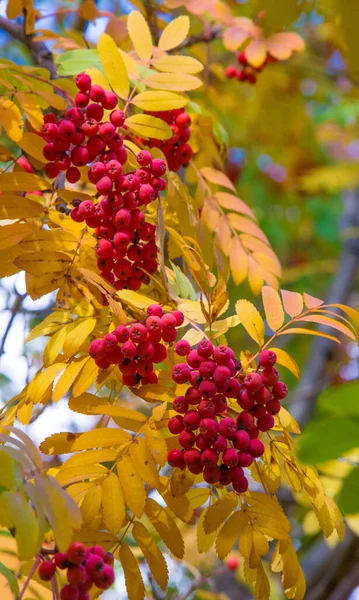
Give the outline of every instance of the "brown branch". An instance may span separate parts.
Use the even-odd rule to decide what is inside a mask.
[[[53,79],[57,78],[57,74],[52,53],[43,42],[39,42],[35,41],[37,35],[33,34],[27,35],[24,31],[22,25],[13,22],[0,15],[0,29],[2,29],[11,35],[15,39],[24,44],[28,49],[35,63],[41,67],[46,68],[50,73],[51,78]]]
[[[215,40],[219,39],[222,35],[223,31],[223,27],[217,25],[215,26],[205,27],[203,31],[199,34],[188,37],[183,43],[178,46],[173,50],[176,52],[182,49],[189,48],[199,43],[205,43],[207,44]]]
[[[147,19],[148,23],[153,39],[154,43],[157,45],[159,37],[159,33],[158,29],[157,22],[156,8],[152,0],[144,0],[143,4],[146,11]]]
[[[305,425],[313,416],[316,406],[316,400],[319,394],[325,387],[328,382],[328,364],[332,360],[336,346],[334,341],[324,338],[317,338],[313,344],[309,359],[305,368],[302,379],[295,392],[291,405],[291,413],[297,420],[301,426]],[[333,280],[326,302],[333,304],[347,304],[356,283],[359,263],[359,234],[355,237],[349,237],[350,232],[359,229],[359,191],[348,196],[346,206],[342,221],[343,237],[343,246],[336,275]]]
[[[23,302],[27,295],[27,293],[23,294],[17,294],[11,310],[11,314],[0,344],[0,357],[4,354],[5,345],[13,323],[15,319],[21,308]]]

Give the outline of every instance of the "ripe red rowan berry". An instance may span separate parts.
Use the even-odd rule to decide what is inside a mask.
[[[85,545],[79,542],[73,542],[69,547],[67,552],[68,558],[71,563],[75,565],[77,565],[81,564],[85,557],[86,550]]]
[[[238,559],[235,557],[228,557],[226,561],[226,565],[229,570],[231,571],[235,571],[238,569],[239,565],[240,564]]]
[[[38,573],[41,580],[45,581],[49,581],[54,577],[56,570],[56,564],[48,560],[46,560],[40,564]]]
[[[79,592],[77,587],[73,585],[68,584],[68,585],[63,586],[60,592],[60,599],[63,600],[78,600],[79,598]]]

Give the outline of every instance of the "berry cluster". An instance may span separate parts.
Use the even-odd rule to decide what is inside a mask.
[[[46,115],[42,135],[47,142],[43,150],[45,158],[51,161],[45,167],[48,177],[55,177],[62,171],[66,171],[66,178],[71,183],[76,183],[80,177],[79,167],[89,165],[88,176],[90,182],[96,185],[97,192],[103,196],[96,205],[90,200],[73,200],[72,219],[77,222],[84,222],[94,230],[99,240],[97,246],[98,266],[104,278],[118,289],[128,288],[137,291],[143,283],[149,283],[149,276],[157,271],[157,248],[155,242],[155,226],[147,222],[140,208],[154,201],[167,184],[163,177],[166,171],[166,163],[160,159],[153,159],[149,151],[140,151],[137,156],[138,169],[124,173],[123,166],[127,161],[127,154],[120,130],[125,120],[125,113],[116,109],[111,112],[109,121],[103,121],[104,110],[114,109],[118,102],[116,94],[91,83],[91,78],[82,72],[75,78],[79,90],[75,98],[76,106],[67,110],[64,119],[57,120],[53,114]]]
[[[67,570],[67,579],[69,583],[63,586],[60,592],[60,600],[89,600],[90,596],[89,592],[94,585],[101,590],[106,590],[114,583],[114,571],[113,567],[114,561],[112,554],[104,551],[102,547],[97,545],[92,547],[87,548],[81,543],[75,542],[71,544],[66,553],[56,552],[52,561],[48,559],[41,563],[39,567],[39,578],[44,581],[49,581],[55,576],[57,568],[61,570]]]
[[[251,465],[254,459],[264,455],[264,445],[258,438],[260,433],[270,430],[274,424],[273,416],[281,410],[280,400],[285,398],[288,392],[287,386],[279,380],[279,373],[274,367],[277,358],[274,352],[266,350],[260,353],[258,371],[240,375],[241,363],[235,359],[233,351],[229,347],[222,345],[214,347],[210,340],[205,339],[193,350],[185,339],[176,343],[175,350],[178,355],[186,357],[187,363],[176,364],[172,371],[172,379],[179,384],[191,383],[184,396],[177,396],[173,402],[173,408],[178,414],[168,421],[169,432],[178,436],[178,441],[183,450],[173,449],[168,453],[168,461],[171,467],[187,468],[193,473],[198,474],[203,472],[203,478],[208,484],[232,485],[234,490],[240,494],[248,489],[248,481],[244,474],[243,468]],[[242,410],[235,421],[227,412],[227,398],[235,399]]]
[[[137,322],[130,325],[121,325],[102,339],[97,339],[92,341],[89,348],[89,354],[94,358],[97,365],[101,368],[107,368],[112,364],[118,364],[123,377],[123,384],[130,386],[135,386],[140,382],[144,384],[157,383],[158,379],[153,366],[167,359],[167,347],[160,341],[168,343],[173,342],[177,339],[177,328],[184,322],[184,314],[176,310],[169,313],[163,314],[162,307],[156,303],[147,307],[147,318],[143,323]]]
[[[256,83],[258,74],[271,62],[277,62],[277,59],[272,56],[268,52],[265,59],[262,64],[258,67],[254,67],[250,65],[246,57],[245,52],[241,52],[237,54],[237,58],[240,68],[238,69],[232,66],[228,66],[225,71],[226,77],[230,79],[235,78],[241,82],[248,82],[252,84]]]
[[[153,147],[157,147],[161,149],[165,155],[168,164],[168,168],[173,171],[178,171],[181,167],[186,167],[190,161],[193,155],[193,150],[188,142],[190,138],[191,132],[190,128],[191,122],[190,116],[182,109],[175,109],[170,111],[152,112],[147,113],[163,120],[169,125],[173,133],[172,137],[164,141],[153,139],[143,142]]]

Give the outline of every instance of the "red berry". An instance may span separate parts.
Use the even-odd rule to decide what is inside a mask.
[[[79,598],[79,592],[77,587],[71,584],[63,586],[60,592],[60,599],[63,600],[78,600]]]
[[[206,482],[213,485],[219,482],[221,472],[219,466],[214,466],[216,467],[209,468],[205,468],[203,472],[203,477]]]
[[[239,451],[238,454],[238,465],[241,467],[248,467],[252,464],[253,460],[252,456],[249,452]]]
[[[233,436],[236,431],[237,428],[234,419],[230,418],[225,418],[220,421],[219,426],[219,433],[225,437],[225,438],[229,438]]]
[[[137,162],[142,166],[147,166],[151,164],[152,158],[151,153],[147,151],[143,150],[137,154]]]
[[[77,565],[81,564],[85,557],[86,550],[85,545],[79,542],[73,542],[68,549],[67,554],[68,554],[68,558],[71,563],[75,565]]]
[[[272,393],[275,399],[279,400],[283,399],[287,396],[288,392],[288,388],[287,385],[281,382],[278,382],[274,384],[272,389]]]
[[[69,566],[69,562],[67,553],[65,553],[57,552],[54,557],[54,560],[56,567],[62,570],[68,567]]]
[[[242,427],[249,429],[254,426],[254,418],[252,414],[247,411],[244,411],[238,415],[237,420],[237,426]]]
[[[75,81],[76,85],[80,91],[84,92],[88,91],[91,87],[91,77],[85,73],[81,73],[76,76]]]
[[[273,428],[274,424],[274,420],[273,416],[269,414],[265,414],[265,415],[257,419],[257,426],[260,431],[268,431]]]
[[[73,184],[80,180],[81,176],[81,174],[78,168],[76,167],[69,167],[66,172],[66,178],[68,182]]]
[[[185,396],[188,403],[193,405],[199,404],[202,398],[202,397],[201,393],[197,389],[193,387],[188,387],[190,388],[187,388]]]
[[[101,572],[104,566],[103,556],[100,556],[100,555],[96,553],[92,553],[91,555],[87,557],[85,568],[88,575],[91,577],[96,573]]]
[[[178,363],[180,364],[175,365],[172,370],[172,376],[173,380],[177,383],[186,383],[189,379],[190,371],[189,366],[183,363]]]
[[[263,455],[265,450],[263,443],[258,439],[252,439],[249,445],[249,452],[254,458],[259,457]]]
[[[237,72],[235,68],[232,66],[228,66],[225,71],[225,74],[227,78],[231,78],[235,77]]]
[[[215,409],[213,401],[209,399],[204,399],[202,400],[201,400],[198,406],[198,411],[201,417],[204,418],[214,418],[215,414]]]
[[[183,457],[183,453],[180,450],[176,449],[172,449],[168,454],[168,458],[167,459],[170,466],[174,468],[177,467],[183,468],[185,465]]]
[[[191,431],[198,429],[199,425],[201,421],[201,416],[198,411],[193,410],[189,410],[184,416],[183,419],[183,423],[186,429],[186,430]]]
[[[105,91],[105,97],[103,101],[102,100],[102,105],[106,110],[110,110],[114,109],[117,105],[118,103],[118,99],[115,93],[109,90]]]
[[[262,381],[264,385],[268,386],[272,386],[276,384],[279,380],[279,374],[278,370],[272,367],[265,367],[261,373]]]
[[[237,400],[238,403],[241,408],[246,411],[251,409],[253,407],[254,401],[248,390],[244,388],[243,387],[240,391],[239,396]]]
[[[227,402],[225,396],[222,394],[217,394],[213,399],[215,411],[216,414],[220,414],[226,411],[227,407]]]
[[[233,487],[234,490],[238,493],[244,493],[248,488],[248,481],[246,477],[243,477],[243,479],[241,481],[232,483]]]
[[[263,384],[261,376],[259,373],[254,372],[252,373],[248,373],[244,378],[244,385],[247,389],[249,392],[253,393],[259,391]]]
[[[103,569],[102,572],[94,577],[94,585],[100,589],[105,590],[109,588],[112,584],[114,581],[114,571],[112,567],[112,566],[106,564]]]
[[[52,579],[55,574],[56,570],[56,564],[52,562],[47,560],[47,561],[42,562],[39,567],[39,571],[38,571],[40,579],[44,581],[48,581]]]
[[[183,396],[179,396],[174,399],[172,406],[175,411],[181,414],[185,414],[187,412],[188,408],[188,403],[187,399]]]
[[[223,365],[227,365],[230,359],[233,359],[234,355],[230,348],[227,347],[227,346],[221,345],[214,348],[213,355],[215,361],[219,364]]]
[[[212,439],[215,438],[219,430],[218,424],[216,420],[214,419],[209,418],[205,418],[200,421],[200,432],[203,436],[204,437],[208,439]]]
[[[183,459],[186,465],[191,466],[198,466],[202,464],[201,461],[201,453],[196,449],[188,449],[190,450],[185,450],[183,453]]]
[[[200,459],[205,468],[212,468],[216,466],[217,464],[218,458],[218,454],[215,450],[211,448],[208,448],[202,451]]]
[[[124,124],[126,117],[124,112],[120,110],[115,110],[111,113],[110,117],[111,123],[116,127],[120,127]]]
[[[237,466],[238,462],[238,455],[235,449],[233,448],[227,448],[223,453],[223,463],[229,467],[233,467]]]
[[[271,399],[266,405],[267,412],[271,415],[274,415],[279,413],[281,408],[281,404],[280,404],[279,400],[275,399]]]
[[[271,393],[267,387],[266,386],[262,386],[262,388],[258,391],[253,394],[254,401],[260,404],[264,405],[271,400]]]
[[[274,351],[269,350],[265,350],[260,353],[259,358],[259,365],[263,367],[273,366],[276,362],[277,358],[277,356]]]
[[[236,571],[238,569],[239,565],[240,564],[238,559],[235,557],[229,557],[226,562],[226,565],[228,569],[232,571]]]
[[[85,582],[86,578],[86,570],[84,566],[82,565],[78,565],[68,568],[67,573],[67,578],[69,583],[77,586],[81,585]]]
[[[178,441],[181,446],[186,449],[190,448],[194,445],[195,441],[195,436],[192,432],[185,430],[184,430],[179,434],[178,439]]]
[[[199,386],[199,390],[203,397],[208,398],[212,398],[217,394],[218,388],[217,390],[217,386],[214,382],[207,380],[205,380],[201,382]]]
[[[181,340],[176,343],[175,348],[175,352],[180,356],[187,356],[191,350],[191,346],[187,340]]]
[[[233,443],[234,447],[240,450],[247,450],[248,447],[250,442],[250,437],[248,433],[244,430],[240,430],[236,431],[233,437]]]
[[[184,419],[181,415],[177,415],[168,420],[168,427],[169,431],[173,434],[179,434],[184,428]]]

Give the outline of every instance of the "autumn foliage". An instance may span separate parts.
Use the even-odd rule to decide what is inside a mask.
[[[3,278],[24,271],[27,293],[33,301],[54,292],[53,311],[31,330],[26,341],[48,336],[40,368],[25,388],[1,409],[0,523],[14,537],[21,566],[17,578],[4,564],[1,573],[7,577],[16,598],[25,598],[32,578],[56,600],[87,600],[113,585],[114,571],[123,570],[129,600],[149,598],[140,565],[146,564],[154,582],[165,592],[168,585],[167,551],[180,562],[184,556],[186,527],[196,528],[198,552],[206,553],[214,546],[219,559],[226,560],[228,570],[243,569],[242,577],[258,600],[267,600],[270,594],[269,571],[279,575],[286,598],[300,600],[305,597],[305,580],[291,537],[291,524],[277,497],[282,483],[313,509],[325,536],[344,536],[344,521],[338,508],[326,491],[315,467],[298,462],[295,439],[301,429],[284,405],[289,388],[279,379],[286,370],[300,378],[298,363],[279,343],[286,336],[313,335],[339,342],[339,337],[358,342],[359,312],[341,303],[328,304],[308,294],[280,289],[281,265],[249,204],[237,196],[235,185],[224,170],[220,137],[213,127],[199,144],[200,95],[191,100],[202,85],[202,63],[190,54],[192,13],[198,16],[200,2],[170,1],[168,25],[161,19],[154,28],[138,9],[128,13],[123,47],[108,33],[101,33],[96,47],[80,48],[72,37],[57,41],[64,50],[56,55],[57,79],[44,66],[20,66],[7,60],[1,61],[0,83],[9,89],[0,98],[0,122],[8,144],[0,147],[1,160],[6,164],[0,176],[2,233],[0,274]],[[228,4],[203,3],[208,25],[205,41],[218,40],[228,52],[228,63],[221,65],[221,77],[230,85],[255,84],[261,72],[305,49],[302,37],[289,31],[265,35],[261,13],[256,21],[232,15]],[[73,412],[99,418],[94,428],[80,432],[62,431],[45,438],[38,449],[24,430],[35,416],[37,407],[64,401]],[[26,35],[32,34],[37,13],[31,3],[9,1],[8,19],[25,14]],[[240,327],[247,334],[247,344],[237,356],[225,336]],[[248,298],[228,297],[228,281],[236,287],[246,281]],[[48,469],[42,455],[61,458]],[[213,160],[207,161],[205,143],[213,149]],[[22,157],[15,159],[9,149],[15,145]],[[89,18],[87,1],[82,6],[82,18]],[[39,32],[46,41],[51,33]]]

